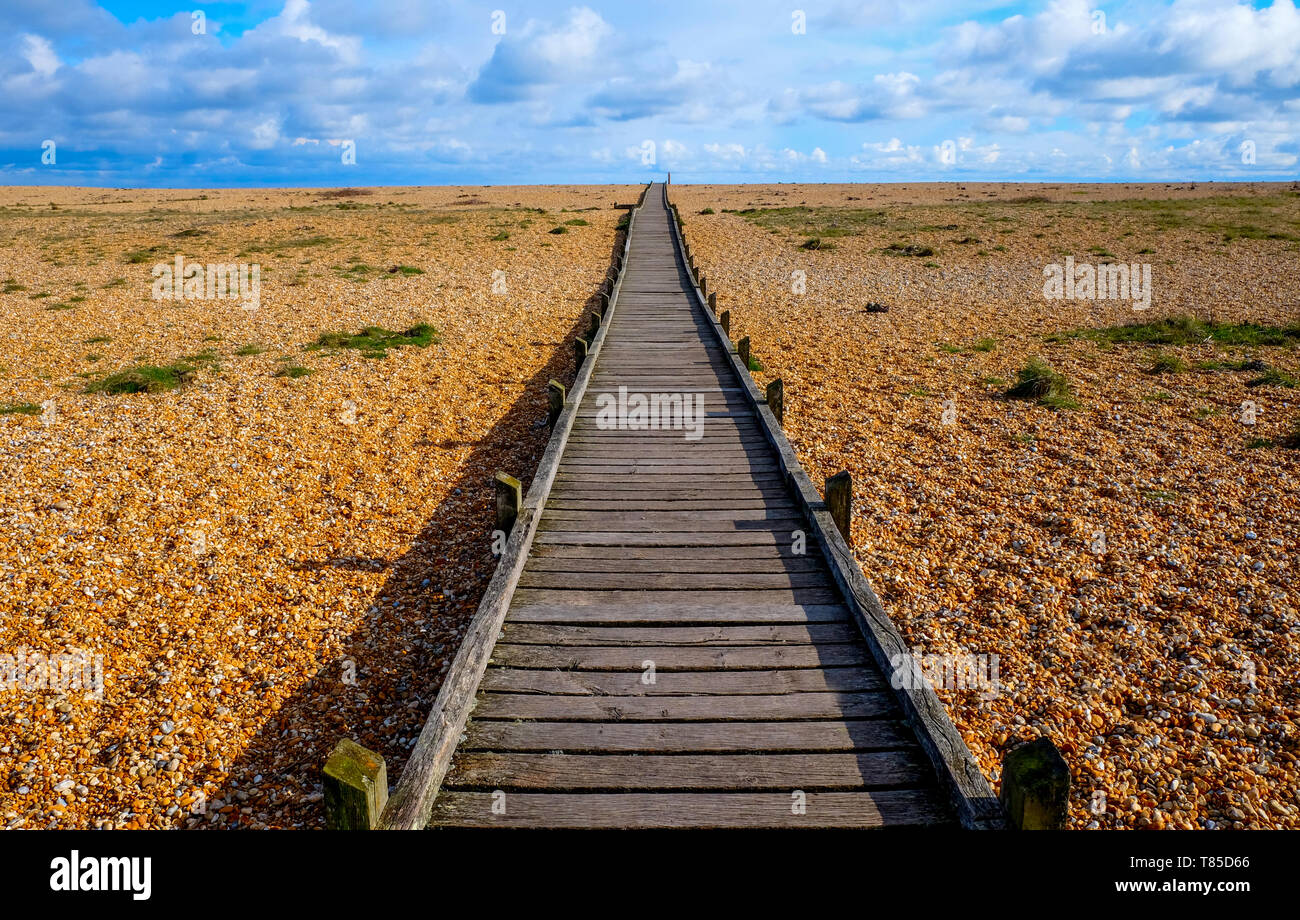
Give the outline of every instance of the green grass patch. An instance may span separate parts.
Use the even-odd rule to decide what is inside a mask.
[[[697,212],[701,215],[712,215],[716,212],[711,207],[707,207],[699,212]]]
[[[1156,356],[1152,365],[1147,369],[1147,373],[1154,375],[1173,374],[1185,373],[1190,367],[1180,356],[1165,352],[1160,352]]]
[[[565,225],[570,226],[589,226],[589,222],[587,220],[580,218],[576,218],[565,221]]]
[[[813,237],[804,241],[799,248],[811,251],[828,251],[835,248],[835,244],[832,243],[819,237]]]
[[[1300,323],[1283,327],[1265,326],[1249,323],[1228,323],[1206,322],[1190,316],[1166,318],[1151,322],[1087,330],[1077,330],[1065,335],[1118,344],[1169,345],[1201,344],[1210,341],[1225,345],[1258,346],[1275,346],[1290,345],[1300,342]]]
[[[0,404],[0,415],[16,414],[33,415],[37,415],[42,413],[42,408],[40,405],[31,403],[19,403],[15,404]]]
[[[112,341],[112,338],[107,336],[95,336],[83,341],[83,344],[95,344],[108,343]]]
[[[259,345],[253,344],[248,344],[235,350],[234,354],[238,356],[256,356],[264,353],[266,349]]]
[[[563,226],[557,226],[548,231],[548,232],[555,235],[567,233],[567,228]]]
[[[1296,388],[1300,383],[1296,378],[1276,368],[1269,367],[1259,376],[1246,382],[1246,387],[1273,386],[1287,388]]]
[[[274,376],[295,379],[307,376],[315,372],[313,369],[298,365],[286,365],[281,367],[275,372]]]
[[[8,294],[27,290],[26,286],[11,280],[6,282],[0,292]]]
[[[393,332],[377,326],[366,327],[358,333],[334,332],[322,333],[315,342],[308,345],[308,350],[333,349],[358,349],[367,357],[386,358],[387,349],[408,346],[424,347],[440,342],[438,331],[428,324],[421,324],[401,332]]]
[[[128,251],[124,256],[124,260],[130,264],[141,264],[152,260],[156,258],[156,254],[162,251],[162,247],[156,245],[151,247]]]
[[[898,256],[915,257],[928,257],[932,256],[936,253],[931,247],[912,243],[892,243],[882,249],[886,254]]]
[[[1005,391],[1005,396],[1012,399],[1031,400],[1054,410],[1078,408],[1079,404],[1073,393],[1071,384],[1065,377],[1041,359],[1036,357],[1031,359],[1017,373],[1017,382]]]
[[[395,265],[388,269],[388,274],[400,274],[404,276],[411,276],[424,274],[424,270],[415,266],[403,265]]]
[[[499,242],[508,240],[510,236],[509,232],[503,230],[498,232],[495,236],[491,237],[489,241]]]
[[[104,393],[112,395],[142,393],[160,393],[175,389],[190,381],[197,374],[198,368],[183,361],[178,361],[166,366],[141,365],[109,375],[87,386],[85,393]]]

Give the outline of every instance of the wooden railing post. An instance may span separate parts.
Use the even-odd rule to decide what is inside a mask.
[[[699,280],[699,287],[702,294],[707,294],[707,283],[706,276],[701,273]]]
[[[716,292],[710,292],[708,295],[707,300],[710,311],[715,316],[717,312],[716,301]]]
[[[565,405],[566,391],[564,386],[554,379],[550,379],[547,384],[548,392],[548,425],[554,427]]]
[[[388,797],[388,790],[385,761],[381,756],[345,738],[337,743],[327,760],[323,772],[323,795],[327,828],[337,830],[365,830],[377,828]]]
[[[1068,766],[1051,740],[1044,736],[1008,751],[1003,760],[1000,797],[1011,827],[1026,830],[1057,830],[1065,827],[1068,815],[1068,801],[1071,778]]]
[[[588,338],[594,342],[595,337],[601,326],[601,314],[593,311],[589,315]]]
[[[719,322],[725,334],[729,337],[730,331],[730,310],[724,310],[719,318]]]
[[[827,509],[848,545],[852,548],[851,531],[852,481],[849,473],[846,469],[825,480],[825,500]]]
[[[779,425],[783,423],[783,381],[778,378],[769,383],[766,388],[766,401],[769,408]]]
[[[496,528],[509,535],[513,527],[522,503],[522,487],[519,479],[497,470],[494,477],[495,483]]]
[[[580,369],[588,354],[588,342],[584,339],[580,337],[574,340],[575,362],[575,374]]]
[[[750,339],[747,335],[737,342],[737,349],[742,365],[748,370],[750,367]]]

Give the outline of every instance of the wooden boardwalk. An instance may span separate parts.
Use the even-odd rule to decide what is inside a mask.
[[[429,826],[662,827],[861,827],[979,823],[994,812],[954,800],[953,781],[936,770],[934,741],[924,745],[864,634],[862,616],[853,611],[787,471],[791,461],[773,446],[729,346],[723,343],[686,267],[662,185],[651,186],[633,223],[624,270],[548,489],[521,543],[521,566],[502,593],[503,616],[479,639],[486,668],[463,680],[468,718],[434,712],[428,750],[451,756],[421,813],[411,793],[396,809],[427,816]],[[622,387],[630,394],[678,394],[703,397],[702,435],[692,441],[684,429],[627,430],[599,424],[602,394],[617,395]],[[433,762],[435,755],[420,750],[412,762]]]

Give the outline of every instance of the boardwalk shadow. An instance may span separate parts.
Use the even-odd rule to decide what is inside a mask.
[[[247,826],[257,817],[274,827],[324,827],[319,773],[332,747],[346,736],[385,757],[390,786],[396,783],[497,562],[490,549],[494,518],[493,470],[502,469],[516,474],[527,490],[548,439],[546,383],[553,378],[569,385],[574,375],[573,340],[586,330],[589,313],[599,305],[599,291],[593,291],[549,361],[525,382],[522,394],[475,446],[440,504],[404,555],[392,561],[354,556],[302,561],[302,568],[388,569],[387,581],[362,605],[364,624],[347,637],[342,652],[329,658],[269,718],[228,769],[229,779],[208,802],[222,802],[228,813],[219,816],[215,808],[196,823],[200,826]],[[611,246],[611,260],[623,248],[624,231],[618,231]],[[248,806],[247,817],[237,810]]]

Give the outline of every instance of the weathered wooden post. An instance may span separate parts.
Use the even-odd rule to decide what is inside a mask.
[[[600,317],[603,319],[607,312],[610,304],[610,298],[608,293],[602,292],[600,296],[599,307],[598,306]]]
[[[1068,766],[1051,740],[1043,736],[1007,752],[1003,759],[1000,797],[1012,828],[1027,830],[1057,830],[1065,827],[1068,814],[1068,800],[1071,778]]]
[[[588,342],[580,337],[575,339],[574,343],[575,357],[575,373],[580,369],[588,353]]]
[[[724,333],[729,337],[730,316],[730,310],[724,310],[719,318],[719,322],[723,329]]]
[[[781,379],[777,378],[769,383],[766,388],[766,401],[770,410],[773,413],[779,425],[783,423],[783,384]]]
[[[846,469],[825,480],[825,498],[826,506],[847,544],[852,547],[851,534],[852,481],[849,473]]]
[[[750,339],[747,335],[737,342],[737,349],[742,365],[748,370],[750,367]]]
[[[565,387],[554,379],[550,379],[547,384],[548,392],[548,423],[552,428],[556,423],[565,406],[566,392]]]
[[[601,314],[597,312],[591,312],[589,315],[588,339],[594,342],[596,335],[600,328],[601,322]]]
[[[711,313],[716,315],[717,311],[716,304],[716,292],[712,292],[708,294],[707,302]]]
[[[699,287],[702,294],[707,294],[707,283],[706,278],[702,273],[699,278]]]
[[[516,520],[522,500],[522,489],[520,481],[514,477],[498,470],[494,476],[495,486],[496,520],[497,529],[509,534]]]
[[[323,771],[323,795],[327,828],[335,830],[364,830],[377,828],[388,797],[388,788],[385,761],[381,756],[346,738],[338,742],[329,756]]]

